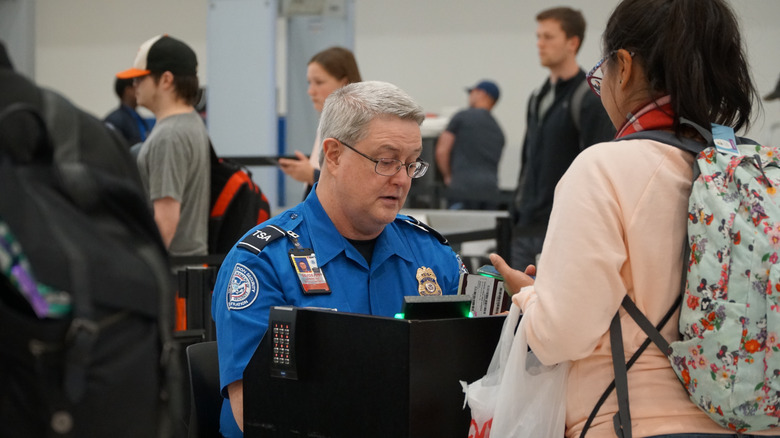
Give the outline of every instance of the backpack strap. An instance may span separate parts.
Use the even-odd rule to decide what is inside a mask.
[[[47,89],[41,89],[42,105],[42,111],[54,149],[54,154],[58,163],[74,163],[82,161],[81,149],[78,144],[82,141],[81,126],[77,119],[75,109],[72,104],[59,94]]]
[[[694,122],[680,116],[680,123],[694,128],[705,140],[706,144],[700,142],[690,138],[677,136],[672,132],[656,130],[641,131],[630,134],[614,140],[619,141],[634,139],[647,139],[667,144],[691,153],[696,156],[706,148],[714,145],[712,133]],[[700,174],[700,170],[694,161],[693,169],[692,180],[696,181]],[[684,282],[682,291],[684,291]],[[689,255],[688,251],[685,255]],[[686,262],[688,257],[686,256]]]
[[[575,90],[570,98],[569,108],[570,110],[571,116],[578,134],[580,149],[584,149],[584,146],[581,134],[581,121],[582,103],[586,95],[591,90],[586,80],[583,80]]]
[[[584,438],[586,433],[589,429],[597,414],[601,407],[612,392],[617,387],[614,379],[602,394],[588,418],[579,437]],[[648,337],[640,346],[637,350],[625,364],[626,373],[630,369],[640,356],[653,341]],[[658,324],[654,327],[659,333],[676,312],[681,300],[682,296],[680,296],[667,312]],[[625,305],[627,301],[634,302],[627,296],[625,296],[621,305]],[[662,352],[666,353],[669,349],[663,350],[662,348]],[[614,349],[613,351],[613,362],[614,360]],[[621,349],[622,347],[622,338],[621,340]]]
[[[649,320],[636,306],[633,300],[627,294],[623,299],[621,305],[648,337],[630,359],[628,363],[623,364],[624,354],[622,346],[622,332],[618,311],[613,319],[610,328],[610,340],[612,348],[612,355],[615,378],[602,395],[588,419],[581,435],[583,437],[601,406],[613,389],[617,389],[618,405],[618,411],[613,418],[614,426],[617,436],[623,438],[631,438],[630,410],[628,402],[627,371],[639,357],[649,345],[651,341],[657,346],[662,353],[668,357],[672,352],[669,342],[661,335],[660,331],[678,310],[686,287],[687,279],[687,263],[690,257],[690,247],[686,239],[683,248],[683,266],[680,284],[680,293],[668,311],[664,316],[658,326],[654,326]],[[615,344],[619,345],[619,353],[615,348]],[[698,170],[696,165],[693,170]]]
[[[612,347],[613,368],[616,377],[604,391],[587,419],[579,438],[584,438],[602,405],[616,387],[618,374],[626,374],[652,341],[667,356],[671,353],[669,344],[663,337],[660,332],[670,319],[677,312],[682,300],[687,281],[687,262],[690,257],[690,247],[686,239],[683,248],[683,265],[680,284],[680,294],[661,320],[655,327],[638,308],[632,299],[626,295],[620,304],[648,336],[624,366],[619,366],[616,361],[617,358],[624,359],[624,353],[622,347],[622,336],[614,336],[615,328],[621,331],[618,311],[613,319],[610,328],[610,340]],[[628,402],[624,406],[620,402],[620,393],[624,391],[626,402],[628,390],[627,386],[623,388],[618,388],[618,412],[613,418],[614,424],[619,437],[627,438],[631,436],[630,425],[630,414],[625,418],[621,416],[621,412],[629,412]],[[622,435],[616,429],[621,428],[624,433],[627,428],[623,425],[627,425],[629,435]],[[621,346],[619,356],[614,348],[617,343]]]
[[[528,101],[527,113],[526,122],[536,118],[538,107],[539,101],[539,97],[544,86],[543,84],[541,87],[535,89],[532,93]]]
[[[619,312],[617,312],[613,318],[610,328],[610,339],[612,351],[612,358],[615,377],[613,384],[617,394],[618,411],[613,418],[614,429],[618,438],[632,438],[632,433],[627,378],[628,364],[623,362],[624,356],[622,333]],[[648,336],[638,351],[632,356],[632,360],[639,357],[651,340],[668,357],[672,351],[670,345],[659,332],[676,311],[681,301],[681,294],[664,317],[659,327],[654,327],[644,314],[638,309],[633,301],[626,295],[621,304],[626,311]],[[612,384],[607,391],[611,392]]]
[[[271,242],[286,235],[286,231],[274,225],[268,225],[244,237],[236,246],[243,248],[257,255]]]
[[[590,88],[587,81],[583,80],[577,87],[570,97],[569,100],[569,108],[571,117],[578,132],[581,131],[581,119],[582,103]],[[533,91],[529,99],[527,111],[528,115],[527,120],[529,120],[536,117],[539,101],[539,97],[544,87],[544,84]],[[554,87],[552,83],[550,87]]]
[[[692,153],[696,155],[702,151],[707,147],[715,145],[711,131],[710,131],[691,121],[682,117],[679,119],[681,124],[694,128],[705,140],[706,144],[700,142],[690,138],[677,136],[672,132],[656,130],[641,131],[630,134],[614,140],[619,141],[634,139],[647,139],[656,141],[667,144]]]
[[[615,375],[614,382],[617,394],[618,411],[613,418],[613,422],[615,433],[618,438],[632,438],[632,434],[628,393],[627,374],[623,344],[622,329],[620,321],[620,315],[617,311],[610,324],[610,337],[614,375]]]
[[[681,303],[687,280],[687,262],[690,257],[690,248],[686,239],[684,246],[683,267],[681,277],[680,294],[670,308],[657,325],[653,326],[649,320],[636,306],[633,300],[627,294],[620,304],[648,336],[627,362],[621,366],[622,361],[625,357],[622,344],[622,332],[618,311],[615,315],[610,326],[610,340],[612,347],[613,368],[616,376],[601,395],[585,423],[579,438],[584,438],[601,407],[612,392],[617,387],[618,391],[618,411],[613,418],[614,426],[618,437],[631,438],[631,427],[628,401],[627,372],[652,342],[667,356],[671,353],[670,346],[660,332],[677,311]],[[625,381],[627,385],[618,388],[618,375],[623,376],[620,380]],[[621,394],[625,394],[625,404],[621,404]],[[615,345],[619,345],[620,352],[615,351]],[[616,331],[621,335],[616,337]],[[621,412],[626,412],[626,415],[621,415]]]
[[[637,308],[633,300],[627,296],[625,296],[621,305],[647,335],[650,340],[658,347],[661,352],[668,356],[671,354],[671,348],[669,343],[661,334],[659,329],[652,325],[648,318]],[[673,314],[680,303],[680,297],[673,304],[672,308],[670,310]]]
[[[219,165],[219,159],[216,153],[212,143],[209,136],[208,136],[210,155],[210,162],[212,167]]]

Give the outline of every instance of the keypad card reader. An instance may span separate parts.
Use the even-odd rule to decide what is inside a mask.
[[[271,343],[272,347],[270,351],[272,355],[270,363],[270,373],[272,377],[298,380],[295,346],[295,323],[297,310],[290,306],[277,306],[270,309],[269,318],[269,323],[267,335],[271,336]]]

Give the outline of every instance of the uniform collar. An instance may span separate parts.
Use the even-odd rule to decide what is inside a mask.
[[[364,267],[368,267],[364,258],[337,230],[331,220],[327,215],[318,198],[316,192],[317,186],[316,182],[303,204],[304,221],[308,229],[312,247],[319,265],[323,266],[343,252],[350,258]],[[377,238],[371,265],[376,267],[392,256],[396,255],[408,261],[413,261],[413,255],[405,236],[401,235],[395,222],[387,225]]]

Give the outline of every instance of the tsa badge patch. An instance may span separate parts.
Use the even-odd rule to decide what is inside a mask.
[[[227,306],[228,310],[240,310],[249,307],[256,299],[259,293],[258,288],[258,281],[254,273],[242,264],[237,263],[233,270],[227,292]]]
[[[435,275],[432,269],[423,266],[417,269],[416,277],[418,281],[418,289],[419,295],[424,296],[442,295],[442,292]]]

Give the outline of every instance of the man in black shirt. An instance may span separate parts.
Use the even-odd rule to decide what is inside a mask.
[[[523,270],[529,265],[536,263],[536,257],[541,251],[552,207],[555,186],[579,152],[590,145],[614,138],[615,131],[598,97],[589,91],[584,72],[577,63],[576,55],[581,46],[585,30],[585,22],[581,12],[565,7],[559,7],[540,12],[537,16],[537,45],[541,64],[550,70],[550,75],[542,86],[530,95],[527,112],[527,130],[522,151],[522,163],[518,186],[510,210],[514,225],[511,254],[512,267]]]

